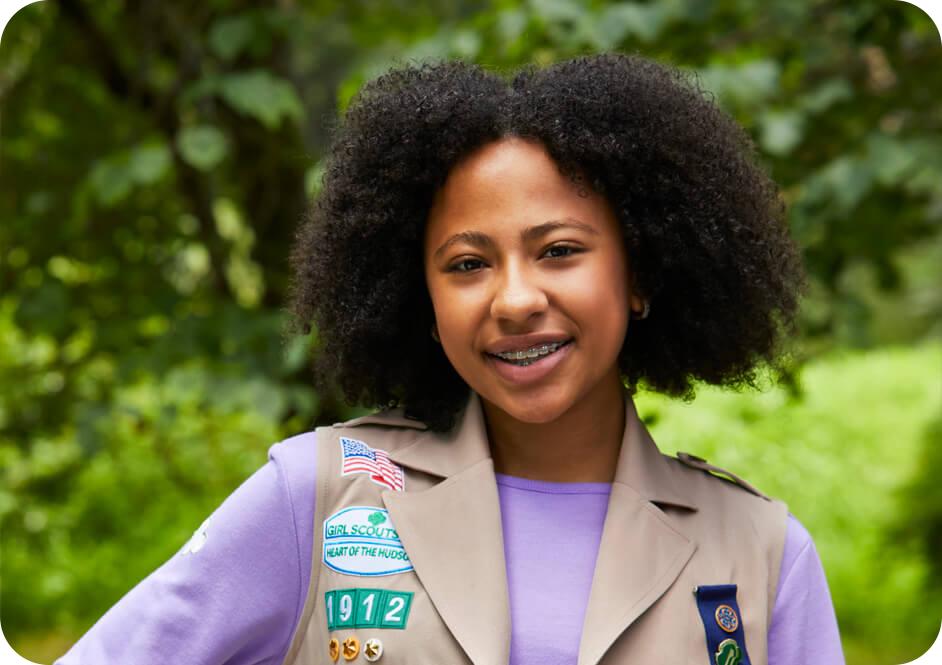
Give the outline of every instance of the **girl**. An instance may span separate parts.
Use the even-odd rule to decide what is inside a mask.
[[[525,664],[634,662],[798,665],[843,663],[837,625],[822,566],[808,533],[780,502],[694,455],[661,456],[637,415],[632,398],[638,386],[689,399],[696,381],[725,386],[754,385],[759,367],[780,367],[782,342],[793,332],[804,275],[775,186],[759,165],[747,135],[678,70],[638,56],[601,54],[503,76],[460,61],[403,66],[364,85],[334,136],[321,192],[296,241],[292,308],[299,330],[316,327],[319,343],[314,372],[319,387],[339,386],[349,401],[381,408],[376,414],[296,436],[271,447],[268,463],[222,504],[184,548],[112,608],[58,663],[228,663],[305,664],[339,662]]]

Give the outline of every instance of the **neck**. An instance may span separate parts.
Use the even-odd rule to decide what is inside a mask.
[[[619,376],[613,381],[601,381],[593,391],[555,419],[545,423],[530,423],[517,420],[494,405],[482,400],[495,472],[535,480],[558,482],[613,482],[625,426],[625,397]]]

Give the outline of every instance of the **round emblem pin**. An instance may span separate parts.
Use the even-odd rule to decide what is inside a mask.
[[[329,655],[332,661],[336,662],[338,660],[340,652],[340,644],[338,638],[332,638],[329,642],[329,648],[328,646]]]
[[[344,641],[342,645],[342,653],[345,660],[350,661],[355,659],[359,653],[360,649],[360,644],[358,639],[354,636],[349,636]]]
[[[383,653],[383,646],[381,641],[375,638],[371,638],[364,643],[363,652],[367,661],[372,662],[379,660]]]
[[[739,619],[734,609],[730,605],[722,604],[717,607],[715,613],[715,619],[720,628],[727,633],[732,633],[736,631],[739,626]]]

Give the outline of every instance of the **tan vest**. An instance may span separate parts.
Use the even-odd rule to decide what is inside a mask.
[[[330,641],[356,638],[357,654],[347,662],[342,645],[338,662],[366,663],[366,642],[377,638],[383,647],[378,662],[385,665],[508,665],[511,629],[499,499],[480,399],[474,392],[452,431],[438,434],[394,409],[317,429],[316,505],[311,577],[306,602],[284,663],[288,665],[332,664]],[[626,424],[605,520],[578,652],[578,664],[704,665],[708,660],[705,632],[693,591],[697,585],[735,584],[747,651],[752,665],[767,665],[767,638],[785,537],[787,510],[783,502],[770,499],[731,474],[681,452],[678,459],[660,454],[626,393]],[[403,474],[404,489],[392,490],[351,465],[344,474],[343,436],[348,446],[363,444],[386,453]],[[733,478],[731,482],[707,472],[720,471]],[[328,631],[328,609],[332,612],[333,629]],[[406,611],[407,626],[398,626]]]

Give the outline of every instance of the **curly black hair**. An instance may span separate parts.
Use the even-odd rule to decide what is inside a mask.
[[[800,296],[807,284],[798,249],[788,233],[785,207],[745,131],[706,96],[694,74],[635,54],[602,53],[539,67],[530,64],[508,74],[459,60],[402,63],[364,85],[352,99],[342,122],[334,126],[320,193],[300,226],[291,255],[293,276],[289,294],[290,330],[309,333],[313,324],[318,342],[313,361],[315,383],[324,390],[340,389],[349,403],[381,408],[399,406],[437,432],[451,428],[470,391],[428,332],[435,317],[424,279],[422,238],[433,196],[457,161],[482,145],[509,136],[540,140],[565,176],[606,196],[621,225],[634,288],[651,301],[650,317],[630,326],[618,363],[628,390],[643,387],[687,400],[694,398],[694,381],[729,387],[756,386],[758,367],[783,368],[783,340],[795,331]]]

